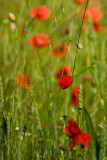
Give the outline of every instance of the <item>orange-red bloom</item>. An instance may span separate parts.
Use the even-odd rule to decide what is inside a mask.
[[[34,19],[34,17],[39,19],[44,20],[50,17],[51,13],[50,9],[44,5],[42,6],[37,6],[31,9],[31,15]]]
[[[31,80],[29,76],[27,75],[23,75],[21,74],[16,77],[17,81],[17,84],[21,85],[22,88],[29,89],[31,88]]]
[[[86,3],[87,0],[74,0],[76,4],[77,3],[79,5]]]
[[[56,75],[56,76],[58,79],[62,77],[63,76],[68,75],[69,71],[69,67],[65,65],[65,66],[58,69]]]
[[[83,19],[84,16],[84,20],[85,21],[86,21],[88,17],[89,11],[88,9],[85,10],[87,11],[83,10],[82,11],[80,14],[80,18]],[[85,15],[84,15],[84,11],[85,11]]]
[[[79,99],[78,101],[79,95],[79,89],[80,87],[78,85],[74,87],[71,94],[72,98],[71,99],[71,105],[75,107],[79,105]]]
[[[99,9],[94,7],[89,7],[91,8],[86,9],[84,20],[86,21],[88,16],[89,15],[92,22],[93,23],[97,22],[102,18],[102,14],[100,10]],[[80,15],[81,19],[82,19],[84,14],[84,10],[83,10]]]
[[[101,24],[94,23],[93,26],[95,31],[100,32],[102,32],[104,28],[103,27]]]
[[[34,36],[30,39],[30,45],[34,46],[35,47],[41,48],[49,46],[49,45],[51,41],[48,37],[47,35],[40,33]]]
[[[90,8],[89,9],[89,13],[91,20],[93,23],[97,22],[102,18],[102,14],[100,10],[98,8],[92,7]]]
[[[97,23],[100,19],[101,21],[102,15],[101,11],[97,8],[93,7],[92,7],[88,9],[86,9],[86,10],[84,18],[84,21],[86,21],[88,16],[89,15],[93,25],[94,30],[98,32],[101,32],[103,30],[103,26]],[[81,19],[82,19],[84,14],[84,10],[83,10],[80,15]]]
[[[68,52],[67,49],[67,45],[65,44],[59,44],[55,46],[51,52],[51,56],[63,58]],[[70,51],[71,49],[71,45],[69,43],[68,48]]]
[[[72,76],[66,75],[68,76],[63,76],[63,77],[59,79],[58,83],[59,87],[65,89],[69,87],[71,85],[72,81]]]
[[[72,150],[74,148],[78,142],[80,142],[84,147],[88,147],[90,143],[90,135],[86,133],[83,133],[82,130],[80,130],[77,124],[74,120],[69,120],[68,122],[69,126],[64,128],[64,130],[72,139],[70,146]]]

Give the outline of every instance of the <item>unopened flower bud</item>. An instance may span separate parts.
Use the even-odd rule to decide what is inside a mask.
[[[79,43],[80,44],[76,44],[76,45],[78,49],[83,49],[83,45]]]
[[[9,13],[9,18],[11,22],[15,22],[16,21],[16,17],[15,16],[13,13]]]
[[[67,147],[65,145],[61,144],[59,144],[59,148],[64,151],[67,151]]]
[[[102,99],[100,99],[100,103],[103,107],[104,105],[104,100]]]

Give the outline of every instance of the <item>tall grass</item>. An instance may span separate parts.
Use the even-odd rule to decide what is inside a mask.
[[[106,59],[107,61],[106,46],[107,40],[106,36],[107,32],[106,19],[107,18],[106,11],[106,2],[102,2],[102,0],[96,1],[96,6],[100,8],[103,14],[103,18],[101,21],[104,27],[103,32],[97,33],[93,28],[92,22],[88,16],[87,24],[84,20],[85,13],[87,8],[91,7],[92,3],[95,3],[91,0],[86,1],[85,5],[78,6],[74,1],[65,0],[55,1],[44,0],[36,1],[18,1],[10,2],[5,0],[1,2],[2,6],[0,13],[0,35],[1,39],[0,46],[0,123],[0,160],[28,160],[43,159],[50,160],[54,159],[75,160],[99,160],[107,160],[107,122],[107,95],[106,91],[107,77]],[[90,146],[88,147],[83,147],[79,142],[74,149],[70,149],[70,144],[71,138],[67,136],[64,131],[64,127],[67,126],[67,122],[70,118],[74,120],[78,123],[80,129],[85,133],[89,133],[91,137]],[[57,78],[55,77],[57,69],[62,66],[64,71],[64,65],[68,65],[70,69],[70,75],[72,75],[73,79],[72,85],[66,90],[59,88]],[[50,46],[42,49],[31,47],[29,43],[31,37],[38,33],[44,33],[48,35],[51,40]],[[51,11],[51,15],[49,19],[45,20],[40,20],[35,18],[31,18],[30,13],[31,8],[39,4],[40,5],[45,5],[49,7]],[[51,52],[54,46],[60,43],[67,43],[66,57],[62,58],[52,57]],[[17,84],[16,76],[20,74],[29,75],[31,79],[31,89],[26,89]],[[79,94],[79,106],[74,108],[71,104],[71,93],[74,86],[80,85]],[[16,16],[16,22],[12,23],[8,18],[8,13],[11,12]],[[83,19],[81,20],[79,15],[82,9],[84,9]],[[92,81],[85,81],[84,76],[92,77]],[[79,44],[83,44],[83,49],[79,49]],[[71,46],[71,50],[69,50],[69,43]],[[14,24],[15,29],[11,28]]]

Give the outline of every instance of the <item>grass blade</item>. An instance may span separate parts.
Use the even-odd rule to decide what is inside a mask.
[[[105,89],[104,100],[104,109],[106,120],[107,118],[107,94]]]
[[[99,146],[97,140],[97,138],[95,133],[93,124],[89,114],[85,107],[83,108],[84,110],[85,118],[86,120],[87,130],[91,137],[90,148],[91,156],[92,160],[97,160],[99,156]]]

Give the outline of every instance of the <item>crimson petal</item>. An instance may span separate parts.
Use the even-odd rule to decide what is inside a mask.
[[[73,149],[76,145],[78,142],[82,142],[81,143],[84,147],[88,147],[90,143],[90,135],[86,133],[81,133],[83,134],[80,134],[74,137],[71,142],[71,148]]]
[[[72,76],[66,75],[68,76],[63,76],[63,77],[59,79],[58,83],[59,87],[63,88],[64,89],[68,88],[71,84],[72,82]]]

